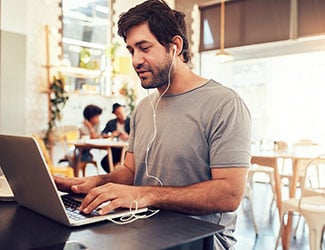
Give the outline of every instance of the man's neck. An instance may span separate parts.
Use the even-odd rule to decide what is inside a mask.
[[[171,84],[166,94],[180,94],[189,91],[205,84],[208,80],[198,75],[193,72],[187,67],[180,70],[179,68],[178,72],[173,75]],[[162,94],[167,86],[167,85],[164,86],[158,89],[159,93]]]

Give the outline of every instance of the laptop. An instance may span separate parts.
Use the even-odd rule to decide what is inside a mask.
[[[26,136],[8,135],[0,134],[0,165],[11,188],[15,199],[19,205],[23,206],[51,219],[68,226],[79,226],[101,221],[116,219],[126,216],[131,216],[137,213],[147,212],[147,208],[137,209],[136,211],[128,209],[119,209],[105,215],[100,216],[95,210],[90,214],[86,215],[79,212],[77,208],[80,203],[80,197],[74,197],[75,195],[60,192],[57,188],[47,166],[40,149],[34,137]],[[73,204],[71,206],[63,203]]]

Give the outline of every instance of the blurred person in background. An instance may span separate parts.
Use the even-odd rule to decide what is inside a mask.
[[[116,117],[116,118],[109,120],[101,133],[102,137],[109,137],[113,139],[114,140],[128,140],[129,135],[130,131],[130,118],[126,115],[125,106],[118,103],[114,103],[112,106],[112,112]],[[115,165],[119,162],[120,162],[122,150],[121,148],[116,148],[112,147],[113,164]],[[106,172],[109,172],[110,167],[108,164],[108,156],[106,155],[101,161],[101,165]]]

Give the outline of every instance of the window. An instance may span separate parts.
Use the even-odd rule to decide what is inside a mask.
[[[299,0],[298,3],[298,37],[302,37],[306,36],[315,35],[325,34],[325,17],[323,14],[325,10],[325,1],[323,0]]]
[[[62,41],[64,58],[68,59],[72,66],[78,67],[82,63],[87,64],[90,69],[99,69],[102,63],[103,52],[107,46],[109,37],[109,17],[110,13],[108,0],[81,0],[77,1],[73,0],[62,0],[63,26],[63,37]],[[82,62],[83,59],[89,61]],[[86,57],[88,58],[82,58],[82,56]]]
[[[225,3],[225,47],[234,47],[262,43],[283,40],[288,40],[290,35],[290,0],[233,0]],[[200,7],[201,15],[201,26],[200,47],[200,51],[218,49],[220,46],[219,36],[220,32],[220,3],[217,4]]]
[[[109,91],[107,84],[107,68],[108,64],[107,49],[110,42],[110,9],[109,0],[62,0],[62,24],[63,28],[62,43],[63,65],[68,67],[62,68],[60,72],[65,76],[65,84],[69,91],[92,94],[102,94],[107,95]]]

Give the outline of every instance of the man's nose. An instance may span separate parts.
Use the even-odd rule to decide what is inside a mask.
[[[144,59],[142,53],[137,53],[135,52],[132,57],[132,63],[134,68],[136,69],[140,67],[141,67],[142,63],[143,65]]]

